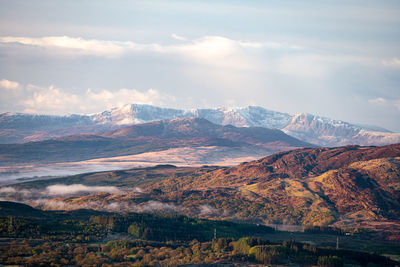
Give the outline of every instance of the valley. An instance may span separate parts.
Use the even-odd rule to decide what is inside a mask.
[[[178,166],[198,166],[207,165],[230,166],[236,165],[242,162],[254,160],[266,155],[266,151],[262,149],[259,150],[246,148],[236,148],[209,146],[202,146],[198,147],[192,147],[172,148],[156,152],[147,152],[134,155],[123,156],[93,159],[83,161],[54,163],[26,164],[6,166],[0,167],[0,184],[14,183],[18,181],[38,179],[44,179],[47,177],[59,177],[89,172],[94,172],[144,167],[148,167],[163,164],[172,164]]]
[[[22,178],[68,175],[86,172],[127,168],[160,164],[173,164],[181,166],[222,165],[228,166],[262,157],[280,151],[288,150],[298,147],[315,147],[315,146],[287,135],[280,130],[257,127],[245,127],[221,126],[199,118],[159,121],[129,126],[116,130],[101,133],[73,135],[55,139],[19,144],[0,144],[0,183]]]

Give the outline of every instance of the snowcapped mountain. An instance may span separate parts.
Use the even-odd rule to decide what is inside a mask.
[[[96,123],[91,116],[74,114],[62,116],[44,115],[17,113],[8,113],[0,113],[0,144],[20,143],[32,141],[37,141],[70,135],[93,132],[102,132],[114,129],[112,125],[104,125]]]
[[[360,126],[341,121],[304,113],[294,115],[268,110],[257,106],[253,106],[232,108],[198,109],[183,110],[162,108],[148,105],[143,105],[133,104],[103,112],[99,114],[93,115],[95,121],[102,124],[123,125],[135,124],[168,119],[196,117],[204,118],[216,124],[226,125],[230,124],[237,127],[261,127],[279,129],[292,136],[307,142],[323,146],[337,146],[353,144],[364,145],[382,145],[400,142],[400,133],[392,133],[387,130],[378,127],[370,126]]]
[[[87,125],[94,124],[93,120],[89,116],[72,114],[72,115],[61,116],[45,115],[30,114],[18,113],[12,113],[9,112],[0,114],[0,129],[6,129],[4,128],[15,129],[30,129],[34,128],[37,129],[50,130],[72,126],[83,125]]]
[[[121,125],[127,125],[143,123],[161,120],[168,120],[173,119],[199,117],[210,121],[216,124],[225,125],[229,125],[230,124],[237,127],[260,127],[282,129],[290,123],[292,116],[288,114],[268,110],[261,107],[253,106],[233,108],[199,109],[180,110],[178,109],[163,108],[147,105],[133,104],[119,108],[115,108],[101,113],[92,115],[93,120],[98,123],[104,124]]]
[[[341,121],[303,113],[294,115],[290,123],[281,130],[287,134],[305,141],[324,146],[338,146],[354,144],[365,145],[380,145],[396,143],[400,142],[400,133],[394,133],[382,128],[378,131],[374,130],[378,127],[360,126]]]
[[[287,134],[307,142],[322,146],[338,146],[351,144],[366,145],[382,145],[400,142],[400,133],[392,133],[382,128],[371,126],[363,126],[304,113],[293,115],[270,110],[256,106],[229,108],[203,109],[190,109],[186,110],[156,107],[151,105],[133,104],[90,115],[54,116],[6,113],[0,114],[0,143],[6,143],[35,141],[74,134],[98,132],[103,132],[123,127],[129,125],[138,124],[161,120],[197,117],[206,119],[213,123],[223,125],[232,125],[238,127],[262,127],[282,130]]]

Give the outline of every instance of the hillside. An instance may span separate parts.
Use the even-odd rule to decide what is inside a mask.
[[[386,232],[394,238],[400,233],[400,144],[381,147],[366,147],[352,146],[332,148],[307,148],[278,153],[255,161],[244,163],[234,167],[220,167],[214,166],[190,168],[179,168],[167,166],[95,173],[24,183],[15,185],[16,192],[25,192],[42,188],[44,194],[34,193],[30,203],[46,209],[61,208],[65,209],[88,208],[113,211],[149,211],[175,213],[208,218],[264,223],[311,225],[332,225],[344,228],[352,228],[363,227]],[[59,194],[44,200],[51,185],[57,184],[61,187],[82,184],[90,186],[116,186],[122,191],[118,193],[112,192],[86,191],[79,194]],[[21,198],[26,200],[26,195],[8,194],[10,198]]]
[[[9,216],[16,216],[31,217],[35,217],[40,218],[46,217],[46,212],[43,211],[24,204],[15,202],[7,201],[0,201],[0,217]]]

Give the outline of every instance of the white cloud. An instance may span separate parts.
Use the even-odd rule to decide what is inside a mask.
[[[177,211],[182,207],[172,204],[158,201],[150,200],[143,205],[137,207],[139,211],[144,212],[167,211],[172,211],[170,212]]]
[[[79,37],[59,36],[50,36],[48,37],[35,38],[27,37],[0,37],[0,43],[12,45],[12,44],[16,44],[35,47],[39,47],[49,49],[58,49],[56,54],[60,56],[64,54],[71,55],[92,56],[115,57],[119,57],[126,53],[133,52],[164,52],[164,47],[158,44],[140,44],[128,41],[124,42],[120,41],[96,40],[96,39],[87,40]]]
[[[81,184],[74,184],[70,185],[60,184],[55,185],[47,186],[45,190],[29,189],[17,189],[13,187],[4,187],[0,188],[0,194],[5,195],[3,194],[8,194],[19,195],[27,198],[38,197],[42,197],[58,195],[68,195],[80,193],[98,193],[102,192],[113,193],[121,193],[122,191],[116,187],[112,186],[88,186]]]
[[[394,107],[399,110],[400,110],[400,99],[387,99],[380,97],[372,99],[370,99],[368,101],[369,103],[374,105],[378,105],[383,106],[381,105]]]
[[[0,80],[0,87],[5,89],[8,90],[14,90],[18,88],[19,87],[19,83],[17,82],[12,81],[4,79]]]
[[[110,108],[118,106],[122,106],[128,104],[134,103],[143,104],[149,104],[154,105],[161,104],[165,101],[173,99],[173,97],[168,96],[160,94],[157,90],[153,89],[148,89],[147,91],[143,92],[134,89],[130,89],[122,88],[117,91],[113,92],[107,90],[103,90],[99,92],[96,92],[90,89],[88,89],[86,93],[86,97],[87,101],[95,101],[96,105],[100,105]]]
[[[217,213],[218,211],[218,210],[210,206],[211,205],[204,204],[199,206],[200,212],[201,215],[208,214]]]
[[[369,103],[374,104],[382,104],[386,103],[386,100],[384,98],[380,97],[372,99],[370,99],[368,101]]]
[[[257,51],[261,49],[269,49],[296,50],[303,49],[299,46],[291,45],[285,43],[273,42],[253,42],[231,39],[221,36],[206,36],[193,40],[189,40],[176,34],[170,35],[175,39],[182,41],[180,45],[164,45],[155,43],[151,44],[141,44],[129,41],[125,42],[117,41],[95,40],[87,40],[82,38],[78,38],[65,36],[54,36],[38,38],[22,37],[0,37],[0,43],[7,44],[17,44],[36,47],[40,47],[48,49],[58,49],[56,55],[85,55],[109,57],[119,57],[131,53],[147,52],[175,56],[202,64],[228,68],[254,69],[255,65],[257,65],[258,59],[251,51]]]
[[[386,67],[396,68],[400,68],[400,59],[395,57],[394,58],[383,60],[382,61],[382,65]]]
[[[22,108],[24,112],[30,113],[53,114],[80,113],[93,113],[108,109],[115,107],[120,107],[129,104],[136,103],[140,104],[161,105],[174,102],[175,98],[166,94],[161,94],[158,90],[152,89],[143,92],[135,89],[131,89],[123,88],[115,91],[107,90],[97,90],[87,89],[85,93],[81,94],[72,93],[54,86],[44,87],[40,87],[32,85],[28,85],[24,90],[25,91],[19,98],[19,104]]]
[[[64,111],[67,107],[77,106],[81,102],[81,98],[78,95],[64,92],[60,89],[51,86],[47,88],[43,88],[31,85],[27,88],[34,91],[32,98],[27,99],[22,101],[22,103],[26,109],[25,112],[47,112],[58,113]]]
[[[16,191],[16,189],[12,187],[3,187],[1,188],[0,189],[0,193],[15,193]]]
[[[182,36],[176,35],[178,34],[171,34],[171,37],[177,40],[182,41],[187,41],[187,38],[186,38]]]
[[[103,192],[112,193],[120,193],[121,191],[117,188],[113,186],[88,186],[81,184],[63,185],[65,184],[57,184],[55,185],[47,186],[46,189],[46,193],[50,195],[66,195],[80,193],[84,192],[95,193]]]
[[[171,46],[166,48],[165,52],[177,55],[184,59],[196,62],[196,63],[231,69],[245,69],[250,70],[259,67],[258,58],[253,56],[248,50],[253,50],[257,51],[264,46],[263,44],[255,42],[245,42],[231,39],[219,36],[206,36],[178,46]]]
[[[24,45],[41,47],[50,48],[56,48],[69,50],[69,51],[84,55],[110,56],[112,57],[121,55],[125,50],[130,49],[135,49],[137,44],[130,42],[118,42],[114,41],[94,40],[87,40],[80,38],[76,38],[65,36],[52,36],[50,37],[35,38],[23,37],[1,37],[0,42],[5,43],[16,43]]]

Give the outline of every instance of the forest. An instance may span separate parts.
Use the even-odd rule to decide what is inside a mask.
[[[224,263],[293,264],[304,266],[343,266],[347,264],[366,266],[395,266],[399,263],[380,255],[373,253],[314,246],[310,244],[287,240],[282,242],[270,241],[262,237],[275,232],[273,228],[261,225],[249,224],[193,218],[177,215],[134,213],[119,214],[87,210],[65,211],[40,211],[25,205],[9,202],[2,202],[0,215],[0,264],[9,265],[44,266],[63,266],[67,265],[96,266],[176,266],[186,264]],[[329,229],[318,229],[329,233]],[[5,217],[4,212],[11,214]],[[18,209],[25,211],[20,214]]]

